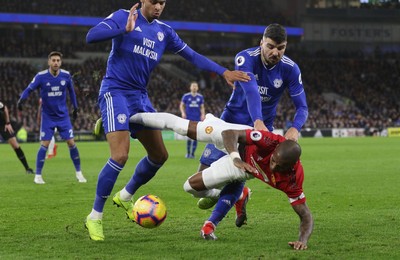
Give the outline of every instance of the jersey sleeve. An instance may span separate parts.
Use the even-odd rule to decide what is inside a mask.
[[[118,10],[107,17],[102,21],[88,31],[86,38],[87,43],[94,43],[103,41],[108,40],[120,35],[124,34],[126,31],[125,27],[127,20],[126,15],[123,15],[123,12],[126,12],[126,10]]]
[[[74,84],[71,76],[69,76],[69,83],[67,87],[68,87],[69,94],[71,102],[74,108],[75,109],[79,108],[78,107],[76,96],[74,88]]]
[[[30,93],[35,90],[39,88],[40,86],[40,79],[39,74],[36,74],[34,78],[32,80],[28,86],[22,93],[20,99],[23,100],[27,99]]]
[[[193,64],[197,67],[203,70],[212,71],[220,75],[221,75],[228,69],[224,67],[211,60],[204,56],[198,53],[185,44],[185,45],[182,49],[177,52],[175,52]]]
[[[296,108],[296,112],[292,123],[292,127],[293,127],[300,131],[302,127],[305,123],[308,117],[308,108],[305,91],[302,83],[301,72],[297,64],[295,63],[290,72],[288,90],[291,98]]]
[[[303,186],[304,174],[304,170],[299,160],[295,166],[295,175],[294,182],[296,183],[290,183],[289,187],[288,188],[285,192],[286,193],[288,197],[289,203],[293,206],[307,202],[306,201],[306,197],[303,191],[302,184]]]
[[[250,81],[246,82],[236,82],[236,84],[239,84],[242,88],[246,98],[247,106],[248,111],[253,123],[257,120],[263,120],[262,112],[261,97],[259,93],[258,86],[254,73],[254,61],[244,50],[236,55],[235,60],[235,70],[239,70],[247,73],[250,77]]]
[[[249,129],[244,131],[246,131],[246,144],[251,145],[253,144],[260,148],[260,155],[264,155],[265,156],[273,152],[277,145],[285,140],[287,140],[282,136],[278,135],[271,132],[262,130],[261,131]]]

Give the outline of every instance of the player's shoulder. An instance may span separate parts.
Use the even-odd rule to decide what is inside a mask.
[[[156,19],[153,21],[159,26],[162,28],[168,29],[168,30],[172,29],[172,27],[166,23],[160,20]]]
[[[183,94],[182,98],[186,98],[190,95],[192,94],[190,92],[186,92],[188,93]]]
[[[297,66],[296,61],[295,63],[292,59],[285,55],[283,55],[282,59],[280,60],[282,61],[280,61],[283,66],[294,67],[296,67]]]
[[[261,48],[259,47],[253,47],[241,51],[236,55],[235,60],[235,65],[239,67],[245,64],[250,64],[254,63],[259,59],[261,52]]]
[[[70,72],[66,70],[62,69],[60,69],[60,73],[63,74],[70,76]]]
[[[40,71],[37,73],[37,76],[45,75],[49,73],[49,70],[47,69]]]
[[[243,50],[239,52],[236,56],[236,57],[241,56],[253,57],[257,57],[260,56],[261,52],[261,48],[258,46],[256,47],[254,47]]]
[[[115,11],[109,15],[104,19],[105,21],[108,20],[112,20],[118,23],[126,23],[127,18],[129,15],[129,10],[124,9],[120,9],[116,11]]]

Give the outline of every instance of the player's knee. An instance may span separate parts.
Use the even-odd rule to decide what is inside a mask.
[[[128,157],[129,157],[127,153],[121,153],[117,154],[110,157],[119,164],[121,165],[125,165],[126,161],[127,163]]]
[[[163,151],[157,151],[157,153],[155,153],[149,154],[149,159],[153,162],[160,165],[164,164],[168,159],[169,155],[167,151],[165,150]]]
[[[195,192],[195,191],[191,186],[189,182],[189,179],[187,179],[183,186],[184,191],[189,193],[194,194]]]

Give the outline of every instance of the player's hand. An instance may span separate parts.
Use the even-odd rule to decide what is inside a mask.
[[[300,241],[295,241],[293,242],[288,242],[289,247],[290,246],[295,250],[306,250],[308,248],[306,244]]]
[[[234,83],[236,81],[248,82],[251,78],[245,72],[236,70],[234,71],[226,70],[223,74],[222,76],[224,77],[226,81],[233,89],[235,88]]]
[[[293,127],[291,127],[291,129],[290,127],[286,133],[285,133],[284,137],[289,140],[292,140],[297,142],[299,137],[299,133],[297,129]]]
[[[79,110],[80,109],[76,108],[73,110],[73,118],[72,116],[73,120],[74,121],[77,119]]]
[[[259,119],[258,119],[254,121],[254,129],[257,130],[262,130],[269,131],[267,127],[265,125],[263,121]]]
[[[11,134],[15,133],[14,132],[12,125],[10,123],[6,123],[8,124],[5,124],[4,130],[5,132],[9,132]]]
[[[17,105],[18,110],[20,111],[24,110],[23,109],[24,100],[20,99],[19,98]]]
[[[239,158],[235,158],[233,161],[235,166],[240,169],[246,172],[252,173],[256,173],[258,171],[255,168],[243,161]]]
[[[134,30],[135,24],[136,21],[138,16],[137,12],[137,8],[139,5],[139,3],[137,3],[131,7],[128,17],[126,27],[126,32],[132,32]]]

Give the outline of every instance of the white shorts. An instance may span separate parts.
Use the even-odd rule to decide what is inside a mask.
[[[227,184],[232,182],[239,181],[243,181],[254,178],[254,176],[243,171],[235,166],[232,159],[227,155],[212,163],[210,167],[206,169],[202,172],[203,183],[207,189],[221,188]]]

